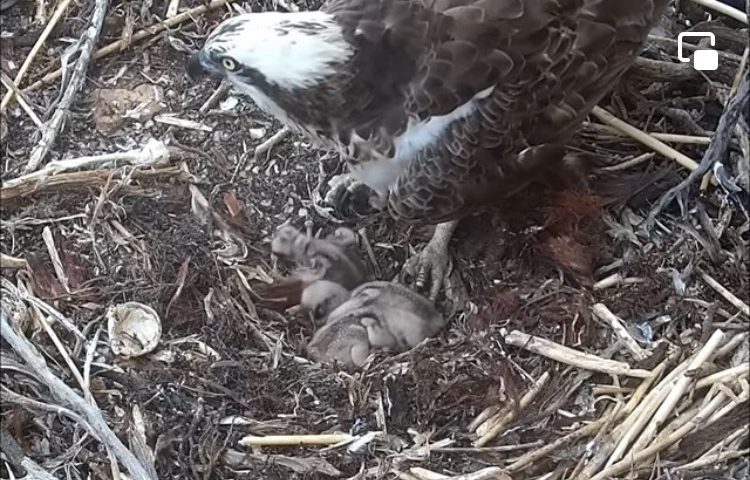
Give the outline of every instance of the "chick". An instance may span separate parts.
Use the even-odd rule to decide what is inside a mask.
[[[335,357],[345,366],[360,367],[368,356],[363,357],[365,350],[369,356],[370,349],[398,352],[415,346],[425,339],[439,333],[446,321],[429,300],[401,285],[382,281],[368,282],[358,287],[347,296],[346,289],[332,282],[318,282],[309,285],[303,293],[303,306],[320,318],[326,315],[326,324],[317,331],[308,345],[308,351],[313,359],[320,361],[332,361]],[[349,352],[346,361],[340,360],[341,352]],[[359,355],[356,360],[353,355],[355,351]],[[363,330],[367,336],[362,336]]]
[[[351,295],[350,291],[339,284],[328,280],[319,280],[310,284],[302,291],[300,305],[304,310],[308,311],[315,321],[327,319],[331,312],[349,299]]]
[[[357,243],[355,233],[349,229],[339,228],[332,234],[322,239],[308,236],[292,226],[282,226],[275,234],[271,244],[272,253],[278,257],[290,260],[297,265],[298,269],[295,275],[309,283],[308,279],[323,279],[333,281],[349,289],[355,288],[367,279],[367,271],[362,261],[353,250]]]

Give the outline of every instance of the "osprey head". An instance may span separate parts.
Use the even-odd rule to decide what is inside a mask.
[[[206,75],[226,78],[241,90],[250,91],[270,85],[288,89],[305,88],[323,82],[353,55],[353,46],[344,38],[342,28],[332,15],[319,11],[290,13],[269,12],[244,14],[230,18],[221,23],[209,34],[203,47],[189,58],[186,67],[188,75],[193,79]]]

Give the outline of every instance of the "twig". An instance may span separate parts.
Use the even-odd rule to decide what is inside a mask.
[[[16,100],[21,108],[38,128],[43,131],[45,127],[44,123],[39,118],[24,98],[23,94],[18,89],[14,82],[4,72],[0,71],[0,80],[5,87],[14,94],[16,95]]]
[[[331,445],[350,441],[357,437],[347,434],[311,434],[309,435],[280,435],[258,436],[248,435],[239,440],[239,444],[245,446],[293,446],[316,445]]]
[[[25,470],[27,474],[26,478],[37,480],[57,480],[57,478],[45,470],[41,466],[25,455],[24,451],[7,430],[4,424],[0,428],[0,449],[10,462],[11,464],[19,466]]]
[[[640,164],[651,159],[656,155],[652,152],[647,152],[617,164],[601,168],[605,171],[615,171],[624,170]]]
[[[612,312],[603,304],[597,303],[592,308],[593,313],[600,319],[610,325],[613,330],[619,339],[621,339],[636,360],[643,360],[649,356],[648,352],[642,348],[627,330],[623,324],[621,319]]]
[[[475,472],[451,476],[444,475],[419,467],[412,467],[409,471],[411,475],[412,475],[419,480],[510,480],[510,478],[500,467],[488,467]]]
[[[45,226],[42,231],[42,237],[48,251],[49,256],[52,262],[55,273],[66,293],[70,294],[68,279],[54,241],[54,237],[49,226]]]
[[[695,389],[705,388],[716,383],[725,383],[731,380],[735,380],[750,375],[750,364],[744,364],[726,369],[704,377],[699,380],[695,386]]]
[[[28,262],[24,259],[10,256],[0,252],[0,268],[4,269],[9,268],[22,269],[28,267]]]
[[[750,453],[750,449],[738,450],[740,451],[735,450],[719,452],[710,455],[693,461],[675,468],[675,471],[679,471],[694,470],[717,465],[720,465],[728,460],[745,457]]]
[[[695,418],[662,440],[648,447],[621,461],[607,467],[591,478],[591,480],[604,480],[612,478],[629,470],[660,452],[681,439],[712,414],[719,406],[719,401],[713,401],[701,410]]]
[[[711,141],[711,137],[709,136],[686,135],[656,132],[643,132],[643,133],[663,142],[667,142],[687,144],[708,145]],[[594,123],[587,123],[586,126],[597,132],[607,134],[625,137],[629,137],[626,133],[619,129],[612,126]]]
[[[650,135],[632,126],[616,117],[600,107],[596,106],[591,113],[602,122],[621,131],[628,136],[647,146],[656,152],[666,157],[675,161],[684,167],[690,170],[694,170],[698,167],[698,163],[681,153]]]
[[[724,3],[714,0],[692,0],[692,1],[705,7],[716,11],[745,24],[748,25],[748,16],[743,12]]]
[[[112,43],[96,51],[93,55],[93,59],[98,59],[104,56],[121,51],[134,43],[184,22],[193,20],[197,17],[209,11],[213,10],[238,0],[213,0],[210,3],[196,7],[178,14],[161,22],[134,33],[133,35],[126,39],[122,39]],[[46,75],[41,79],[23,90],[24,92],[33,91],[59,78],[62,74],[62,69],[59,69]]]
[[[58,5],[49,22],[36,41],[28,55],[19,69],[13,82],[15,86],[20,86],[29,67],[60,19],[67,9],[72,0],[62,0]],[[12,89],[8,90],[0,103],[0,112],[4,112],[15,93]]]
[[[108,0],[96,0],[94,10],[89,27],[81,37],[79,41],[79,55],[69,81],[56,110],[43,130],[41,139],[31,154],[24,171],[28,172],[36,170],[53,145],[68,116],[70,108],[77,94],[83,86],[92,52],[100,34],[108,4]]]
[[[280,130],[263,142],[256,147],[253,156],[254,160],[257,160],[260,156],[265,154],[267,159],[270,154],[271,149],[278,143],[288,134],[290,133],[290,129],[286,126],[283,126]]]
[[[745,76],[737,90],[727,103],[726,107],[719,120],[713,141],[706,150],[700,164],[696,166],[687,178],[664,194],[657,204],[649,214],[647,220],[647,225],[653,225],[657,215],[661,212],[663,208],[673,200],[678,193],[687,188],[706,173],[710,171],[715,162],[719,160],[727,149],[734,132],[734,128],[743,110],[747,108],[748,100],[750,96],[750,78]]]
[[[82,186],[87,188],[106,184],[110,176],[114,174],[115,179],[124,177],[124,173],[106,171],[88,170],[79,172],[64,173],[48,177],[36,177],[28,178],[22,182],[11,181],[5,182],[0,190],[0,202],[5,202],[55,188],[62,187],[75,187]],[[137,170],[130,172],[129,177],[137,179],[172,177],[180,177],[189,178],[189,174],[177,166],[158,169],[148,170]],[[8,204],[2,204],[5,209],[9,209]]]
[[[199,109],[199,113],[204,114],[216,106],[219,102],[230,90],[231,86],[226,80],[222,80],[221,84],[216,89],[209,97],[203,105]]]
[[[510,422],[525,408],[533,401],[549,379],[551,375],[546,370],[535,382],[533,386],[526,392],[519,402],[517,408],[509,407],[476,429],[481,437],[472,444],[476,447],[482,447],[495,438],[506,426]]]
[[[36,373],[38,377],[56,399],[62,403],[69,406],[71,410],[82,417],[92,428],[104,444],[113,451],[116,456],[134,477],[140,479],[150,479],[150,476],[133,454],[125,446],[109,427],[99,411],[79,396],[49,369],[46,362],[33,345],[24,337],[16,333],[10,324],[11,312],[5,310],[8,304],[4,304],[0,313],[0,333],[16,352]]]
[[[657,431],[671,414],[692,381],[692,373],[701,367],[709,358],[719,346],[724,337],[722,330],[716,330],[703,347],[694,358],[684,373],[675,381],[674,386],[661,404],[640,436],[634,443],[631,449],[632,452],[637,452],[646,447],[655,436]]]
[[[622,413],[616,409],[609,414],[605,416],[547,444],[541,448],[522,456],[505,469],[511,473],[520,471],[538,460],[548,457],[550,453],[558,449],[562,446],[570,443],[575,440],[585,438],[597,432],[605,424],[620,417]]]
[[[736,296],[704,271],[703,270],[699,270],[700,275],[706,283],[731,304],[746,316],[750,317],[750,306]]]
[[[506,335],[504,339],[507,344],[528,350],[556,361],[588,370],[617,375],[622,375],[639,378],[646,378],[652,373],[647,370],[631,368],[627,363],[606,359],[570,348],[545,339],[514,330]]]

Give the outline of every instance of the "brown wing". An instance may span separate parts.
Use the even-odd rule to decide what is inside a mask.
[[[500,193],[511,193],[528,181],[532,175],[562,158],[563,144],[598,101],[609,92],[637,54],[651,26],[659,17],[667,0],[478,0],[425,0],[426,5],[452,18],[449,32],[441,33],[451,39],[436,45],[434,58],[421,67],[418,82],[412,85],[409,99],[420,114],[433,113],[444,105],[457,105],[485,85],[495,83],[494,91],[473,116],[454,123],[444,141],[422,152],[399,178],[390,195],[389,208],[394,215],[405,220],[438,222],[456,218],[488,203]]]

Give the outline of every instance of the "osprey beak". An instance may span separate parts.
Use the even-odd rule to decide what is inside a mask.
[[[197,81],[202,79],[212,72],[213,74],[213,70],[205,64],[205,55],[203,50],[200,50],[192,55],[191,54],[186,63],[186,72],[191,81]]]

